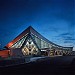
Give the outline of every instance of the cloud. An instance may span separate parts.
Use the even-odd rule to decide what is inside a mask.
[[[70,39],[74,37],[74,33],[70,33],[68,32],[66,33],[67,32],[60,34],[57,36],[55,37],[60,37],[69,38]]]
[[[53,36],[59,35],[58,36],[57,38],[57,39],[56,38],[54,38],[55,40],[59,39],[60,39],[64,38],[62,39],[67,43],[66,41],[71,42],[69,41],[74,41],[75,38],[73,36],[75,35],[73,34],[74,24],[72,23],[69,27],[69,23],[73,22],[73,4],[73,0],[0,0],[0,33],[2,37],[3,41],[5,37],[5,40],[10,41],[8,37],[9,37],[10,35],[11,39],[17,35],[19,33],[25,28],[27,27],[23,25],[30,24],[34,25],[34,29],[35,27],[37,31],[38,28],[38,31],[42,32],[40,33],[44,32],[44,36],[45,35],[50,38],[52,37],[53,39],[52,35]],[[72,34],[70,31],[70,33],[66,33],[60,34],[63,32],[67,32],[68,30],[69,28],[71,32],[72,30]],[[39,23],[39,27],[38,25]]]
[[[66,32],[68,33],[64,33],[57,35],[59,36],[54,36],[59,39],[64,39],[61,41],[65,44],[75,45],[73,44],[75,44],[75,40],[74,33],[72,33]]]

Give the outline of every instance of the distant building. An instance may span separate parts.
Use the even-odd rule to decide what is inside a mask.
[[[32,55],[41,55],[45,56],[58,55],[70,55],[70,54],[72,51],[73,47],[66,47],[60,46],[50,41],[44,37],[34,29],[30,26],[28,28],[19,35],[13,40],[6,45],[5,48],[11,51],[7,54],[11,53],[10,54],[10,56],[14,56],[15,58],[15,56],[20,57]]]

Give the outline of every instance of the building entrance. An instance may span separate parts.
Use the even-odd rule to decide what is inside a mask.
[[[22,49],[23,55],[37,55],[38,51],[38,49],[34,43],[33,43],[32,39],[28,39],[26,43]]]

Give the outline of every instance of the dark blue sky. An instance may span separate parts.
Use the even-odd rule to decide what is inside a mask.
[[[59,45],[66,46],[74,46],[75,42],[75,25],[74,20],[75,22],[75,16],[74,12],[75,12],[74,4],[74,0],[0,0],[0,43],[2,44],[1,47],[5,46],[6,44],[12,40],[19,34],[24,30],[30,25],[34,28],[40,33],[48,39]]]

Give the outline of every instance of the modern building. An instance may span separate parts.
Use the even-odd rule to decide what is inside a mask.
[[[13,40],[6,45],[5,48],[8,49],[8,55],[16,57],[21,57],[25,56],[38,55],[46,56],[57,55],[70,55],[70,54],[72,51],[73,47],[66,47],[60,46],[50,41],[44,37],[34,29],[30,26],[25,30]]]

